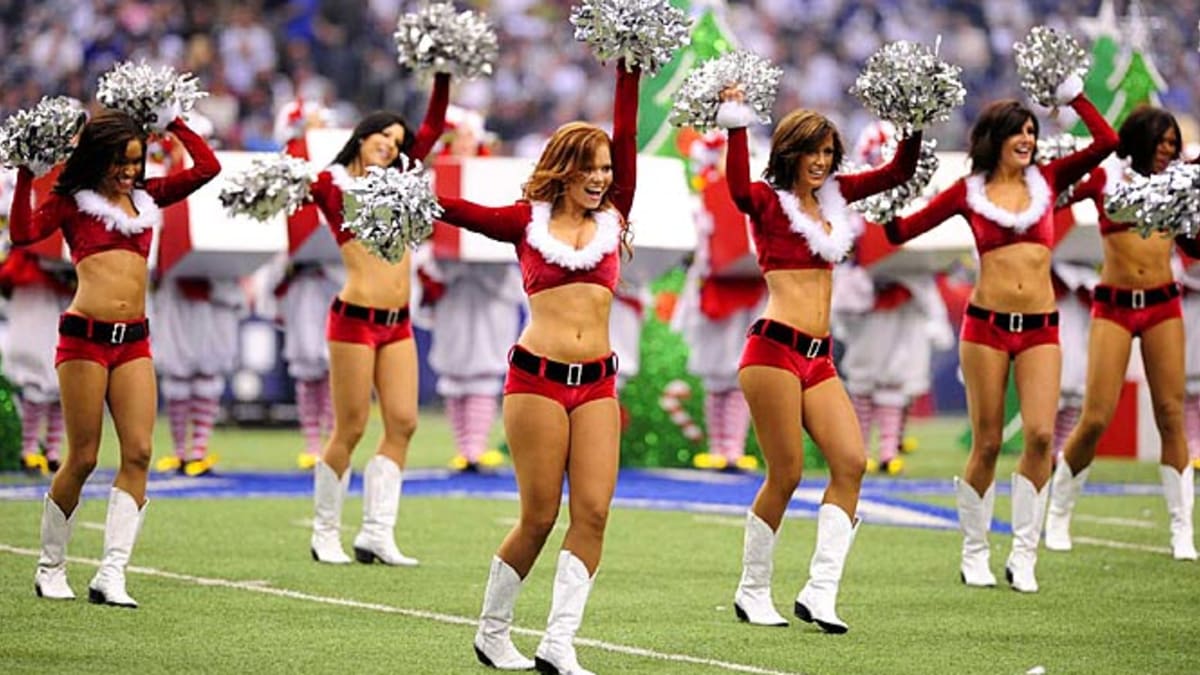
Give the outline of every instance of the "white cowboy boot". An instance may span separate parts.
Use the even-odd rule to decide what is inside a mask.
[[[846,559],[855,538],[860,520],[852,523],[845,511],[835,504],[824,504],[819,508],[816,547],[810,565],[809,579],[795,601],[794,611],[797,617],[806,622],[815,623],[826,633],[839,634],[848,632],[848,627],[836,614],[836,599]]]
[[[35,591],[38,597],[62,600],[73,600],[76,596],[68,584],[66,566],[66,556],[67,546],[71,536],[75,517],[79,509],[79,504],[68,519],[47,493],[44,499],[44,507],[41,525],[41,552],[35,574]]]
[[[552,603],[546,631],[535,653],[535,664],[538,672],[551,675],[595,675],[579,666],[573,644],[574,637],[581,623],[588,596],[593,584],[594,576],[590,577],[583,562],[568,550],[561,550],[559,557],[552,595]]]
[[[89,585],[89,602],[131,608],[135,608],[139,605],[125,590],[125,569],[130,559],[133,547],[143,522],[148,500],[139,509],[133,497],[119,488],[113,487],[110,492],[105,528],[104,551],[100,567]]]
[[[955,477],[955,487],[959,526],[963,536],[960,570],[960,578],[965,585],[976,587],[995,587],[996,580],[989,567],[990,551],[988,539],[994,506],[995,490],[994,484],[990,485],[982,498],[968,482]]]
[[[771,584],[773,569],[773,554],[779,535],[752,511],[748,511],[746,520],[743,549],[743,571],[734,599],[734,610],[739,619],[756,625],[773,626],[787,626],[789,622],[776,611],[771,594]]]
[[[1090,467],[1086,467],[1074,476],[1067,462],[1061,459],[1053,475],[1045,525],[1045,545],[1048,550],[1059,551],[1071,551],[1072,545],[1069,530],[1073,508],[1086,482]]]
[[[1049,482],[1038,492],[1028,478],[1015,472],[1012,477],[1012,548],[1006,564],[1006,578],[1013,589],[1021,592],[1034,593],[1038,591],[1038,584],[1035,575],[1037,551],[1041,536],[1041,530],[1049,492]]]
[[[396,546],[394,533],[402,487],[402,473],[398,465],[390,459],[381,455],[376,455],[368,462],[363,475],[363,521],[362,526],[353,543],[355,558],[361,563],[370,564],[376,560],[388,565],[399,566],[418,566],[418,560],[404,555]]]
[[[483,665],[502,670],[532,670],[535,666],[534,661],[523,656],[514,645],[510,635],[515,604],[523,582],[514,569],[497,556],[493,556],[478,629],[474,641],[474,647],[477,658]]]
[[[1197,551],[1194,543],[1193,522],[1193,511],[1195,495],[1194,478],[1194,467],[1190,462],[1182,472],[1176,471],[1173,467],[1160,465],[1160,475],[1164,488],[1164,494],[1170,519],[1171,541],[1174,559],[1192,561],[1197,560]]]
[[[314,466],[314,515],[310,549],[313,560],[324,563],[337,564],[348,564],[352,562],[343,550],[340,539],[341,513],[350,478],[351,472],[348,466],[340,479],[329,465],[322,461]]]

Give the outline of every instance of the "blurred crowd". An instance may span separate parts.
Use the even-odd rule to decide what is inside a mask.
[[[44,94],[63,94],[90,100],[98,76],[119,60],[143,59],[195,73],[211,94],[199,107],[214,123],[218,142],[227,149],[273,149],[273,112],[297,97],[323,101],[333,110],[336,123],[351,126],[362,113],[379,108],[397,109],[416,123],[423,113],[429,84],[396,64],[392,36],[398,15],[420,5],[411,0],[0,0],[1,116],[34,103]],[[1010,47],[1033,25],[1046,24],[1066,29],[1086,44],[1091,41],[1080,19],[1096,16],[1101,0],[728,0],[724,20],[740,44],[767,57],[785,68],[776,112],[802,106],[819,109],[832,117],[851,138],[871,120],[847,90],[868,56],[883,43],[897,38],[932,42],[940,35],[942,56],[962,67],[969,100],[952,121],[934,130],[944,149],[961,148],[971,120],[987,100],[1020,95]],[[501,54],[493,79],[455,83],[453,102],[484,111],[502,153],[535,154],[546,134],[565,121],[580,119],[602,122],[610,117],[613,75],[574,39],[567,18],[574,0],[456,0],[457,7],[486,10],[497,28]],[[1162,102],[1193,130],[1200,111],[1200,3],[1195,0],[1142,0],[1150,28],[1145,48],[1168,85]],[[1130,0],[1115,0],[1120,13]]]

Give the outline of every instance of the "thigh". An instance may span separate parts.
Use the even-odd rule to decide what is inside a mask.
[[[94,361],[80,359],[62,362],[57,368],[60,385],[61,404],[68,441],[72,449],[98,445],[103,423],[103,414],[109,380],[109,373],[106,367]]]
[[[804,427],[826,459],[833,474],[854,470],[865,462],[865,450],[853,406],[840,380],[832,377],[803,392]]]
[[[984,433],[997,435],[1002,433],[1004,422],[1004,411],[1009,365],[1009,357],[1007,353],[976,342],[962,341],[960,345],[960,360],[967,400],[968,412],[971,426],[976,436]]]
[[[329,343],[330,361],[330,390],[335,416],[343,420],[347,420],[358,417],[365,421],[370,405],[376,353],[372,347],[363,344],[334,341]]]
[[[123,457],[129,453],[149,453],[156,413],[157,395],[155,373],[151,359],[141,358],[126,363],[114,369],[109,376],[108,397],[109,408],[120,443]]]
[[[1108,319],[1094,317],[1089,334],[1087,379],[1084,394],[1084,409],[1107,419],[1114,413],[1125,377],[1132,345],[1132,336],[1126,328]]]
[[[416,424],[418,397],[418,373],[416,348],[414,339],[407,339],[398,342],[394,342],[382,347],[376,352],[374,368],[374,384],[379,398],[385,429],[390,431],[397,427],[410,427]]]
[[[1053,427],[1058,405],[1062,358],[1059,346],[1054,344],[1043,344],[1023,351],[1016,357],[1014,365],[1014,375],[1020,406],[1023,424],[1026,429],[1042,429],[1048,434]]]
[[[1181,319],[1171,319],[1160,323],[1144,333],[1141,337],[1142,342],[1141,349],[1147,380],[1156,410],[1172,400],[1182,404],[1186,379],[1184,364],[1185,358],[1185,349],[1183,325]]]
[[[591,401],[576,408],[569,415],[570,430],[569,453],[567,459],[567,472],[570,488],[569,499],[573,513],[593,511],[606,511],[612,499],[618,472],[619,456],[620,412],[616,399],[605,398]]]
[[[503,399],[503,419],[523,511],[556,508],[561,500],[563,479],[566,468],[570,440],[570,423],[564,408],[557,401],[535,394],[508,394]]]
[[[803,465],[802,402],[802,390],[798,378],[791,372],[767,366],[747,366],[739,371],[739,380],[744,396],[750,409],[755,431],[768,466],[780,469],[791,468],[798,470]]]

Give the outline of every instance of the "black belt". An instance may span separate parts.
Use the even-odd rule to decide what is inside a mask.
[[[1047,327],[1056,327],[1059,323],[1059,315],[1057,311],[1046,313],[1008,313],[991,311],[969,303],[965,313],[971,317],[987,321],[999,328],[1008,332],[1015,333]]]
[[[409,310],[407,306],[395,309],[385,309],[362,306],[346,302],[335,297],[332,304],[332,311],[337,314],[356,319],[368,321],[379,325],[392,326],[408,320],[409,316]]]
[[[580,386],[594,383],[617,373],[618,361],[615,353],[596,361],[580,363],[565,363],[538,356],[518,346],[514,346],[509,352],[509,362],[514,366],[526,372],[569,386]]]
[[[826,356],[830,353],[832,341],[830,337],[816,338],[794,329],[784,324],[767,319],[759,319],[753,323],[748,332],[748,336],[762,336],[786,346],[810,359]]]
[[[86,339],[95,343],[116,345],[131,343],[149,338],[149,322],[145,318],[130,322],[104,322],[73,314],[63,314],[60,318],[58,330],[61,335]]]
[[[1180,285],[1172,283],[1167,285],[1149,289],[1122,289],[1104,285],[1100,285],[1095,288],[1093,294],[1094,300],[1102,303],[1130,309],[1139,309],[1164,303],[1181,295]]]

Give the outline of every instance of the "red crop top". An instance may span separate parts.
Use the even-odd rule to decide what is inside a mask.
[[[1093,170],[1086,178],[1075,185],[1072,195],[1072,203],[1088,200],[1092,200],[1098,210],[1098,226],[1103,237],[1108,235],[1129,230],[1135,224],[1131,222],[1117,222],[1108,217],[1104,204],[1106,195],[1110,193],[1119,175],[1102,166]]]
[[[955,215],[963,215],[971,227],[980,256],[998,248],[1019,243],[1033,243],[1053,248],[1055,242],[1054,205],[1057,195],[1098,165],[1118,145],[1118,136],[1090,101],[1082,95],[1070,102],[1093,136],[1093,142],[1085,148],[1041,166],[1030,166],[1025,169],[1025,183],[1030,195],[1030,205],[1020,214],[995,206],[986,196],[984,174],[977,173],[964,177],[936,196],[922,209],[907,217],[898,218],[886,224],[885,229],[889,242],[898,245],[929,230]]]
[[[10,234],[14,246],[30,245],[45,238],[60,228],[71,251],[72,261],[76,263],[93,254],[118,249],[134,251],[144,258],[148,256],[154,228],[161,223],[161,208],[182,200],[213,178],[220,170],[220,165],[207,143],[177,118],[167,128],[181,140],[194,162],[191,168],[165,177],[146,180],[143,188],[133,190],[132,201],[138,215],[131,217],[122,209],[93,190],[80,190],[69,196],[52,193],[33,213],[31,206],[32,173],[25,167],[19,169],[11,213]]]
[[[627,72],[622,64],[618,64],[612,143],[613,181],[607,195],[617,210],[595,211],[596,232],[587,245],[579,250],[555,238],[548,230],[552,206],[548,203],[522,200],[506,207],[485,207],[459,198],[438,197],[444,211],[440,219],[446,223],[474,231],[496,240],[514,244],[522,273],[525,292],[530,296],[544,290],[574,283],[592,283],[614,291],[620,275],[619,254],[623,220],[628,218],[636,186],[636,129],[639,71]]]
[[[853,217],[846,204],[899,186],[913,176],[919,156],[921,137],[920,131],[901,141],[892,160],[880,167],[848,175],[835,174],[816,192],[822,214],[831,226],[827,232],[824,223],[815,221],[801,210],[798,198],[790,191],[776,190],[764,181],[750,182],[748,142],[745,128],[730,129],[726,178],[732,198],[740,210],[750,216],[759,265],[763,272],[784,269],[832,269],[833,264],[844,259],[860,232],[859,219]]]
[[[345,167],[339,164],[332,164],[318,175],[311,187],[311,193],[315,202],[321,211],[339,246],[354,238],[354,232],[342,228],[344,213],[343,193],[352,180]],[[438,73],[435,77],[435,82],[425,117],[411,147],[404,153],[411,159],[422,160],[427,156],[443,132],[449,95],[450,74]]]

